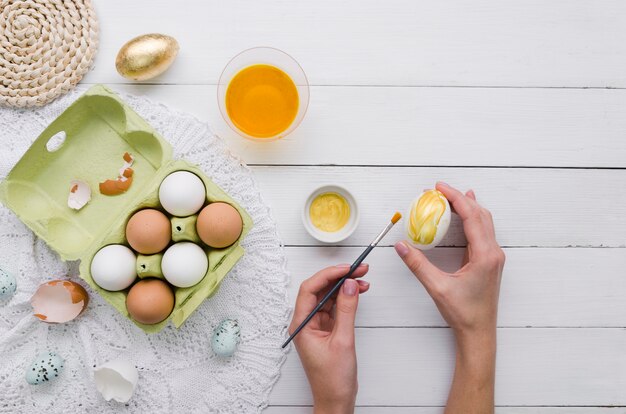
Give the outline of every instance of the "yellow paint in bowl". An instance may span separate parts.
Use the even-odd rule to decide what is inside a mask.
[[[318,195],[311,203],[309,211],[310,219],[312,224],[321,231],[330,232],[336,232],[342,229],[349,221],[351,212],[349,202],[341,195],[334,192],[327,192]]]

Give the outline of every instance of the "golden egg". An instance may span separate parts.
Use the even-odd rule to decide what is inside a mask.
[[[132,39],[123,46],[118,53],[116,60],[116,69],[123,77],[133,80],[146,80],[151,79],[165,72],[173,62],[177,55],[179,50],[178,42],[173,37],[161,34],[145,34]]]

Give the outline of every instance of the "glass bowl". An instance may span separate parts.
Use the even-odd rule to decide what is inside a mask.
[[[255,47],[244,51],[232,58],[223,70],[218,83],[217,93],[218,105],[222,116],[231,129],[243,137],[256,141],[272,141],[280,139],[289,134],[298,127],[305,115],[309,104],[309,86],[307,78],[302,68],[295,59],[286,53],[278,49],[270,47]],[[242,70],[250,66],[262,64],[270,65],[278,68],[287,74],[293,81],[297,89],[299,102],[297,114],[291,124],[283,131],[273,136],[267,137],[257,137],[250,135],[238,128],[230,118],[226,106],[226,95],[228,87],[232,79],[236,75]]]

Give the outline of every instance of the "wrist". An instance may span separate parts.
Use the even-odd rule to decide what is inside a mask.
[[[496,347],[496,329],[495,328],[478,331],[455,332],[456,344],[456,358],[457,368],[472,376],[477,383],[492,382],[495,374]]]
[[[355,402],[353,401],[348,402],[346,401],[314,401],[314,414],[353,414],[354,412]]]
[[[495,324],[494,325],[482,328],[466,329],[453,329],[454,334],[457,347],[457,352],[470,352],[474,353],[478,351],[491,352],[495,353],[497,332]]]

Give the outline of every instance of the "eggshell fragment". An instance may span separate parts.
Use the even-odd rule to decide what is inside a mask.
[[[118,402],[125,403],[131,399],[138,381],[138,372],[134,364],[125,359],[121,358],[106,363],[94,369],[94,378],[97,389],[106,401],[114,400]]]
[[[114,180],[110,179],[100,183],[99,188],[100,193],[104,195],[111,196],[122,194],[128,190],[133,181],[134,170],[130,168],[134,162],[134,158],[130,153],[127,152],[123,154],[124,165],[120,168],[118,178]]]
[[[66,280],[55,280],[40,285],[31,299],[31,303],[35,316],[41,320],[48,323],[63,323],[71,321],[81,314],[86,308],[89,301],[89,297],[85,289],[77,283]]]
[[[68,197],[68,207],[75,210],[79,210],[83,208],[91,199],[91,190],[88,184],[82,181],[78,180],[72,180],[70,183],[70,189]]]

